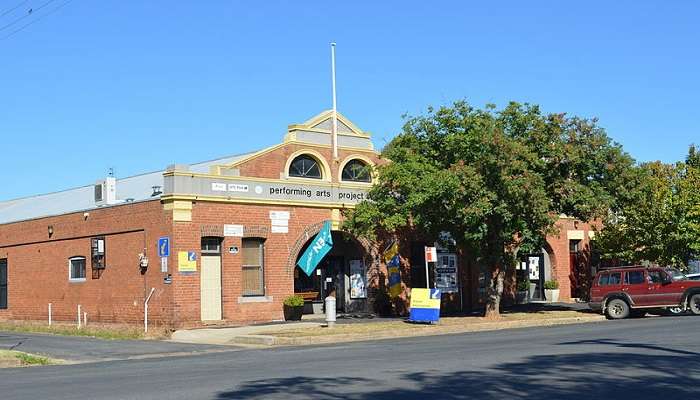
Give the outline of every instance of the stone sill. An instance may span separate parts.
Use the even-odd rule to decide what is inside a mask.
[[[238,302],[239,304],[248,303],[269,303],[273,301],[273,297],[271,296],[248,296],[246,297],[238,297]]]

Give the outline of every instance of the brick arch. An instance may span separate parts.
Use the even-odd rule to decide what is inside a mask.
[[[291,276],[300,253],[304,245],[317,234],[318,234],[326,222],[332,222],[329,220],[325,220],[306,226],[306,227],[300,236],[299,236],[290,250],[287,263],[287,272],[288,276]],[[372,254],[372,248],[371,243],[367,238],[351,236],[353,240],[354,240],[362,247],[366,257]]]

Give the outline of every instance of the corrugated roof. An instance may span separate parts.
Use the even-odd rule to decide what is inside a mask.
[[[94,201],[94,184],[57,192],[32,196],[0,202],[0,224],[76,212],[98,208]],[[116,192],[117,200],[121,203],[128,199],[135,201],[144,201],[152,198],[153,186],[163,186],[163,170],[152,172],[124,178],[116,180]],[[245,153],[193,164],[189,166],[192,172],[207,173],[212,165],[229,164],[240,160],[253,153]]]

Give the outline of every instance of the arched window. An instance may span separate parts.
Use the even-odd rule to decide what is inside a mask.
[[[371,182],[370,167],[364,162],[358,159],[354,159],[350,161],[343,167],[341,179],[344,181],[365,182]]]
[[[290,165],[288,173],[290,177],[297,177],[318,179],[322,178],[321,170],[319,165],[317,161],[312,157],[308,155],[300,155],[294,159]]]

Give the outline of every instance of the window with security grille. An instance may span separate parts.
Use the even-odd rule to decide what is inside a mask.
[[[312,157],[308,155],[300,155],[293,160],[290,166],[289,171],[289,176],[294,177],[321,179],[322,177],[321,170],[319,165],[317,161]]]
[[[243,296],[265,296],[264,277],[264,240],[259,238],[244,238],[242,241],[242,247],[241,251],[242,259],[242,282]]]
[[[0,262],[0,309],[8,309],[8,268],[7,259],[2,259]]]
[[[342,171],[341,178],[343,181],[366,182],[370,182],[371,180],[370,171],[369,167],[366,163],[358,159],[354,159],[346,163]]]

